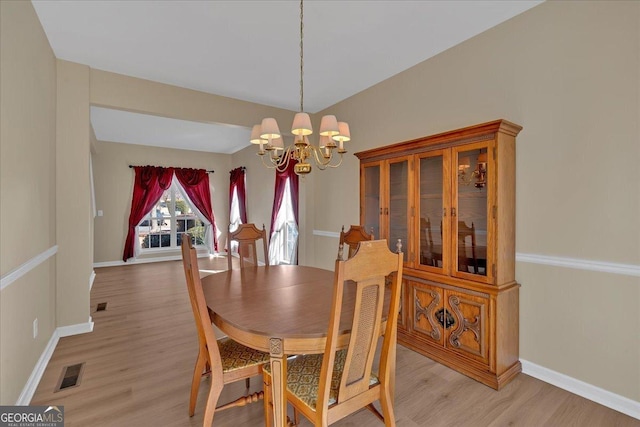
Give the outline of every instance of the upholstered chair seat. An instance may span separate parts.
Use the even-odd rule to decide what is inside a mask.
[[[298,399],[315,412],[323,358],[323,354],[313,354],[311,355],[304,355],[289,359],[287,366],[287,389],[290,394]],[[338,400],[339,388],[345,364],[347,352],[346,350],[338,350],[336,354],[333,371],[328,406],[332,407]],[[373,373],[370,377],[369,385],[373,386],[379,383],[378,377]],[[267,375],[271,375],[270,365],[263,366],[263,373]]]
[[[223,372],[231,372],[237,370],[241,370],[248,367],[261,365],[269,362],[270,358],[269,354],[247,347],[227,337],[225,337],[217,340],[221,358]]]

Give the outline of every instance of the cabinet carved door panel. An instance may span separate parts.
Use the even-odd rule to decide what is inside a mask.
[[[446,330],[446,338],[445,346],[452,350],[471,358],[486,363],[488,362],[488,338],[487,333],[488,303],[488,299],[459,292],[445,290],[445,308],[451,313],[455,320],[455,326]]]
[[[444,307],[443,290],[440,288],[421,283],[412,282],[410,287],[412,300],[412,317],[413,322],[412,327],[413,331],[419,333],[422,337],[444,346],[444,330],[442,325],[437,316],[444,313]]]

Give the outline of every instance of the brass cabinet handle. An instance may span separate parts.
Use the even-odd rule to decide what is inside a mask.
[[[456,208],[451,208],[451,216],[454,217],[456,216]]]

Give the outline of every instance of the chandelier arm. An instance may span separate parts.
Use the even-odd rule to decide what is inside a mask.
[[[340,154],[340,158],[337,164],[332,164],[328,163],[321,166],[322,165],[317,165],[317,166],[319,170],[325,170],[328,168],[335,168],[339,167],[342,163],[343,158],[342,155],[343,154]]]
[[[339,167],[342,163],[343,159],[343,153],[339,153],[339,160],[337,164],[327,164],[327,167],[331,168],[335,168]]]
[[[316,163],[319,168],[327,165],[330,163],[333,156],[333,152],[330,152],[330,156],[329,158],[325,158],[321,148],[317,147],[314,145],[310,145],[311,152],[313,153],[313,156]]]
[[[295,147],[292,146],[288,147],[284,154],[284,161],[280,163],[283,167],[281,171],[280,169],[280,172],[284,172],[285,170],[289,168],[289,164],[294,156]]]
[[[265,167],[269,169],[274,169],[278,166],[271,161],[269,163],[271,164],[267,164],[264,159],[264,155],[260,155],[262,162]]]
[[[473,170],[471,173],[467,173],[464,171],[459,172],[458,177],[459,177],[459,181],[463,183],[465,185],[470,185],[473,181],[473,180],[478,178],[480,174],[477,170]]]
[[[279,172],[284,172],[289,166],[289,164],[293,155],[292,154],[292,146],[288,146],[285,150],[277,163],[273,162],[276,166],[276,170]]]
[[[332,150],[329,158],[325,158],[322,153],[321,149],[315,146],[311,146],[315,161],[318,169],[323,170],[327,168],[336,168],[340,166],[342,162],[343,158],[343,153],[339,153],[339,160],[337,164],[330,164],[334,158],[334,153]]]
[[[264,166],[269,169],[275,169],[280,172],[282,172],[287,169],[290,159],[290,155],[291,147],[287,147],[282,156],[279,157],[279,161],[275,159],[269,155],[269,161],[268,163],[264,161],[265,154],[256,153],[261,157],[261,160]]]

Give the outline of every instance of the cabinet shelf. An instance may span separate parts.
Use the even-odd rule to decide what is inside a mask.
[[[420,194],[420,199],[427,200],[438,200],[443,198],[443,193],[434,193],[432,194]]]
[[[487,198],[487,194],[485,190],[480,191],[482,192],[475,190],[477,191],[471,192],[458,192],[458,198],[461,199],[485,199]]]

